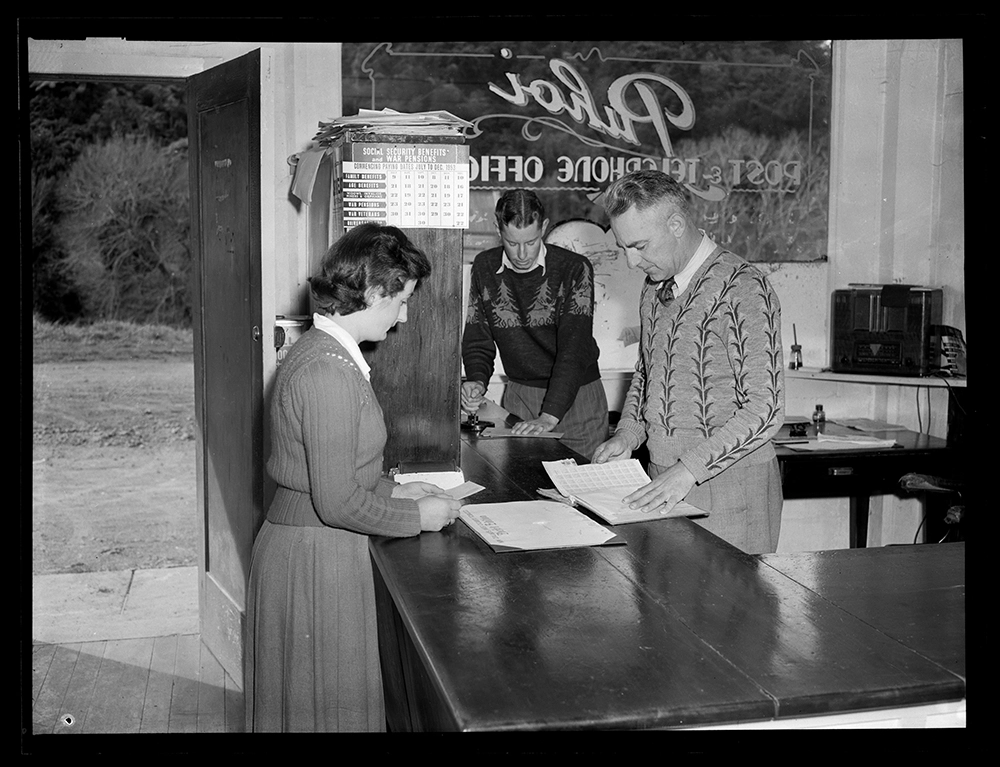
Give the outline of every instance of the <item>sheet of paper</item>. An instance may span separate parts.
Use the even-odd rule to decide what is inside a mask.
[[[485,487],[473,482],[466,482],[462,484],[446,490],[446,494],[457,500],[469,497],[485,489]]]
[[[457,471],[441,472],[427,472],[397,473],[394,478],[397,483],[402,484],[409,482],[418,481],[427,482],[446,490],[459,486],[465,482],[465,478],[462,470]]]
[[[319,166],[326,153],[325,149],[318,150],[307,150],[299,154],[295,169],[295,173],[291,192],[306,204],[310,204],[312,195]]]
[[[480,436],[486,438],[495,438],[508,437],[517,438],[522,437],[559,439],[563,436],[563,432],[549,432],[538,434],[514,434],[510,428],[502,427],[488,427],[481,432]]]
[[[817,437],[817,443],[821,445],[848,444],[858,446],[881,447],[891,447],[897,443],[893,438],[884,439],[862,434],[843,435],[837,434],[834,435],[821,433]]]
[[[838,418],[835,422],[841,425],[864,432],[887,431],[905,431],[907,427],[896,424],[892,424],[882,421],[865,418]]]
[[[852,437],[837,435],[829,435],[819,434],[815,440],[802,444],[788,444],[787,447],[792,450],[811,451],[845,450],[872,449],[892,448],[897,442],[892,439],[881,439],[862,434]]]
[[[567,505],[554,501],[515,501],[506,503],[468,504],[462,508],[459,518],[495,551],[504,552],[581,547],[601,545],[615,541],[618,537],[611,531]]]
[[[537,488],[536,492],[540,495],[570,506],[574,505],[572,499],[561,495],[559,492],[553,489],[545,488]]]
[[[627,494],[651,481],[638,460],[634,459],[597,464],[577,464],[573,459],[565,459],[561,461],[542,461],[543,466],[558,490],[563,496],[577,497],[582,493],[593,490],[603,490],[609,488],[632,488],[622,495]]]

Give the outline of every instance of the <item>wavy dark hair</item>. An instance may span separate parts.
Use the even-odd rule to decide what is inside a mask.
[[[413,244],[399,228],[374,223],[365,223],[352,228],[332,245],[322,259],[318,273],[308,280],[316,308],[327,314],[347,315],[367,308],[366,293],[373,288],[388,296],[394,296],[403,290],[408,281],[416,280],[417,284],[431,273],[431,266],[425,254]]]
[[[672,177],[662,171],[654,170],[640,170],[628,174],[615,181],[606,189],[604,197],[604,206],[608,215],[613,218],[618,217],[634,206],[638,210],[644,210],[662,200],[668,200],[685,216],[691,216],[691,203],[690,196],[684,187]]]

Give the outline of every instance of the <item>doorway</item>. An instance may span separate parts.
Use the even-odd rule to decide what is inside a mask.
[[[181,691],[180,712],[180,726],[186,729],[185,716],[190,717],[193,698],[197,698],[197,730],[202,731],[203,714],[211,731],[220,726],[229,732],[242,730],[242,694],[239,688],[240,649],[238,623],[240,616],[219,603],[218,596],[236,593],[244,576],[239,572],[226,583],[222,578],[228,571],[220,572],[220,566],[234,560],[226,557],[228,536],[227,528],[218,529],[210,537],[207,508],[219,506],[214,503],[220,488],[241,487],[239,478],[233,479],[231,473],[219,468],[219,461],[243,449],[230,451],[229,446],[216,450],[219,440],[217,435],[213,446],[205,442],[206,413],[210,411],[217,432],[228,428],[237,445],[253,445],[252,468],[260,465],[259,434],[252,440],[243,439],[234,428],[235,421],[223,419],[214,409],[211,395],[219,389],[233,391],[232,378],[249,384],[253,393],[261,391],[259,351],[262,333],[258,307],[251,337],[257,350],[257,375],[246,376],[247,365],[229,364],[234,361],[233,347],[215,348],[218,332],[205,334],[205,329],[219,329],[218,316],[206,321],[204,296],[213,297],[226,292],[226,286],[239,285],[259,298],[260,292],[259,280],[219,280],[217,261],[228,261],[234,252],[252,252],[255,263],[249,265],[252,274],[260,274],[259,228],[240,226],[238,222],[210,232],[223,232],[223,258],[212,258],[214,242],[209,244],[209,267],[204,274],[195,270],[191,295],[198,296],[194,303],[192,339],[194,348],[195,431],[196,463],[197,537],[197,565],[193,599],[197,604],[195,615],[195,634],[188,635],[194,643],[183,643],[187,650],[182,653],[180,641],[176,643],[176,662],[183,665],[172,682],[173,689]],[[219,87],[235,80],[244,89],[235,102],[242,98],[246,104],[246,119],[237,122],[237,126],[256,123],[259,112],[259,54],[253,53],[229,66],[220,65],[208,68],[205,73],[171,79],[184,83],[193,103],[209,103],[210,119],[206,120],[215,128],[220,127],[214,116],[219,114],[218,107],[210,106],[216,96],[222,104],[234,104],[231,91]],[[60,648],[53,645],[33,645],[33,676],[36,683],[35,692],[42,696],[60,695],[75,690],[77,669],[81,668],[75,657],[70,661],[61,658],[59,653],[46,655],[46,649]],[[252,183],[253,191],[245,196],[245,204],[241,210],[242,221],[259,225],[259,216],[250,216],[251,211],[259,211],[259,175],[252,152],[261,144],[255,135],[243,135],[241,144],[228,143],[222,151],[242,150],[241,162],[223,161],[217,155],[207,162],[210,167],[218,169],[241,168],[247,175],[231,182],[236,189],[246,189],[244,181]],[[192,159],[203,158],[205,149],[211,154],[221,151],[214,133],[204,130],[205,119],[199,114],[197,124],[202,125],[191,148]],[[203,61],[182,59],[165,59],[154,64],[151,69],[187,72],[206,69]],[[68,661],[73,664],[73,681],[67,689],[66,682],[53,688],[48,682],[51,677],[49,671],[66,673]],[[128,55],[102,61],[106,73],[124,71],[131,68]],[[192,208],[185,211],[195,230],[198,217],[206,214],[206,207],[198,205],[192,188]],[[150,662],[165,662],[157,648],[147,644],[137,651]],[[104,680],[112,700],[104,703],[114,706],[124,693],[117,683]],[[249,505],[224,504],[216,513],[228,510],[240,519],[247,513]],[[229,323],[242,324],[233,320],[234,313],[225,314],[226,307],[213,300],[212,305]],[[205,262],[199,260],[198,248],[206,243],[193,236],[193,260],[204,268]],[[251,248],[240,247],[236,234],[251,232]],[[99,660],[100,674],[107,664],[111,673],[122,665],[105,656],[109,663]],[[241,539],[238,562],[246,558],[249,546]],[[204,198],[210,206],[226,196],[210,193]],[[224,130],[218,135],[230,140],[241,134],[236,130]],[[205,179],[204,169],[199,165],[198,183],[191,186],[200,189]],[[257,397],[245,397],[253,412],[259,411]],[[85,42],[77,54],[86,57],[91,50]],[[208,215],[215,222],[227,211],[214,211]],[[135,682],[135,673],[142,674],[140,665],[139,671],[128,670],[129,679]],[[222,553],[210,547],[210,542],[218,543],[223,549]],[[135,726],[135,718],[129,713],[126,725]],[[153,679],[153,665],[149,665],[148,678]],[[78,717],[72,716],[64,721],[81,722]],[[74,70],[74,61],[68,59],[68,67]],[[84,664],[85,673],[94,666]],[[231,114],[230,110],[223,108],[222,113]],[[153,704],[162,712],[162,704]],[[33,698],[32,703],[37,708],[38,702]],[[77,643],[76,649],[87,646]],[[44,70],[56,75],[51,68]],[[198,216],[192,215],[192,211],[199,211]],[[133,643],[123,640],[131,648]],[[84,653],[79,652],[81,663]],[[206,407],[206,391],[209,396]],[[252,481],[255,488],[260,484]],[[221,583],[223,591],[217,590]],[[89,696],[86,705],[91,703]]]
[[[185,240],[190,229],[184,84],[47,80],[27,83],[23,101],[30,147],[32,306],[32,577],[79,575],[100,583],[95,590],[81,585],[80,593],[99,597],[89,609],[64,601],[48,607],[33,605],[35,639],[66,637],[73,628],[90,637],[113,638],[132,631],[125,622],[148,582],[173,600],[174,623],[164,622],[162,630],[197,631],[197,544],[193,345],[187,292],[190,250]],[[110,212],[105,221],[90,200],[97,197]],[[178,580],[175,568],[194,568]],[[111,623],[99,626],[102,613]],[[122,609],[112,609],[120,596]]]

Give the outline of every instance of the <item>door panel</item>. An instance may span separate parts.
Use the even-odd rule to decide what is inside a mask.
[[[188,100],[193,212],[192,239],[195,258],[194,313],[195,387],[198,436],[199,530],[200,534],[199,585],[201,637],[233,679],[242,684],[242,618],[254,535],[263,517],[262,380],[260,212],[260,51],[256,51],[188,79]]]

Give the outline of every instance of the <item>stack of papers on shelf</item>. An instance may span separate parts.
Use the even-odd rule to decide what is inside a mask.
[[[888,431],[903,431],[907,430],[905,426],[866,418],[838,418],[835,423],[854,429],[865,432]]]
[[[447,136],[463,137],[465,128],[471,128],[473,124],[446,111],[440,110],[415,113],[406,113],[386,108],[381,110],[361,109],[357,115],[335,118],[328,121],[319,121],[319,131],[314,139],[322,144],[334,143],[348,131],[357,131],[370,134],[392,136],[398,135]]]
[[[515,501],[502,503],[470,504],[461,508],[460,516],[461,520],[496,552],[503,552],[554,549],[619,544],[625,541],[606,528],[570,507],[554,501]]]
[[[654,511],[644,512],[630,508],[622,502],[623,498],[652,481],[636,459],[599,464],[580,465],[571,459],[541,463],[561,495],[593,512],[612,525],[619,524],[685,516],[707,516],[708,512],[681,501],[665,514]]]
[[[817,443],[829,447],[843,444],[855,446],[880,447],[891,447],[896,444],[896,440],[891,438],[884,439],[862,434],[856,435],[834,435],[821,433],[817,435]]]

